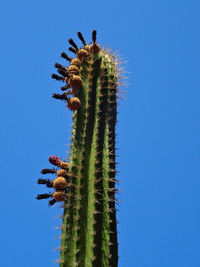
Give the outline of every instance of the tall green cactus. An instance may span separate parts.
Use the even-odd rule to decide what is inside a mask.
[[[83,44],[83,48],[79,49],[73,40],[69,38],[69,42],[73,47],[68,48],[76,55],[75,59],[70,58],[63,52],[61,55],[70,62],[70,66],[67,68],[57,63],[55,65],[62,76],[54,74],[51,76],[57,80],[65,81],[66,85],[60,89],[67,91],[62,94],[54,94],[53,97],[65,101],[69,109],[73,110],[73,125],[70,155],[68,163],[61,161],[57,156],[52,156],[48,159],[51,163],[61,168],[60,170],[42,169],[43,174],[56,172],[58,177],[53,181],[42,179],[37,180],[39,184],[45,184],[49,187],[53,187],[57,191],[53,194],[49,194],[37,195],[38,199],[53,197],[49,202],[50,206],[57,201],[64,201],[64,206],[60,254],[60,267],[109,267],[118,267],[118,251],[116,218],[115,197],[116,189],[115,185],[116,181],[115,176],[116,172],[115,165],[115,130],[117,111],[117,86],[118,82],[117,63],[115,57],[105,50],[100,47],[96,42],[96,31],[94,30],[92,34],[92,44],[87,45],[81,33],[78,31],[78,36]]]

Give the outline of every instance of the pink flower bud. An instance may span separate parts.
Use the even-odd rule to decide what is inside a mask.
[[[61,159],[57,156],[50,156],[49,158],[49,162],[54,165],[56,166],[60,166],[61,162]]]

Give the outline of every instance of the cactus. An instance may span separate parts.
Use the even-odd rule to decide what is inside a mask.
[[[116,189],[115,134],[115,130],[117,111],[117,95],[118,75],[116,58],[96,43],[96,29],[92,33],[92,43],[87,45],[81,33],[78,31],[78,36],[84,46],[80,49],[73,40],[69,39],[70,46],[69,50],[75,54],[75,58],[71,58],[63,52],[61,56],[70,62],[70,66],[67,68],[58,63],[55,64],[59,74],[53,74],[52,78],[64,82],[66,85],[60,88],[65,92],[61,94],[53,94],[54,99],[59,99],[65,102],[68,109],[72,111],[73,125],[71,147],[70,154],[68,162],[62,161],[58,156],[52,156],[48,159],[51,164],[55,165],[57,169],[43,169],[42,174],[55,173],[58,177],[53,181],[46,179],[39,179],[37,184],[46,184],[46,186],[54,188],[55,192],[51,194],[46,194],[38,195],[36,199],[51,198],[49,205],[64,201],[64,207],[62,223],[62,231],[60,253],[60,267],[90,267],[94,266],[101,267],[118,267],[118,253],[117,230],[115,200]]]

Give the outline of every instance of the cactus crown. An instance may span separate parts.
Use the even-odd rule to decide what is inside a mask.
[[[56,156],[51,156],[49,159],[50,163],[66,171],[60,171],[62,177],[58,177],[53,181],[46,179],[39,179],[38,184],[45,184],[49,187],[54,187],[56,192],[52,194],[37,195],[37,199],[50,198],[49,205],[53,205],[57,201],[64,201],[64,205],[60,254],[60,267],[90,267],[94,266],[101,267],[117,267],[118,263],[118,251],[115,202],[116,187],[115,150],[115,130],[117,111],[117,90],[118,80],[117,65],[115,57],[101,47],[96,41],[96,29],[92,33],[92,43],[88,46],[82,34],[78,31],[78,37],[83,45],[80,49],[71,38],[68,43],[72,46],[68,49],[76,55],[73,59],[63,52],[61,56],[69,62],[71,66],[65,67],[58,63],[54,64],[60,75],[54,74],[51,77],[66,84],[60,88],[65,93],[52,95],[56,99],[63,100],[68,108],[73,111],[73,128],[70,155],[68,163],[63,161]],[[48,169],[43,169],[42,174],[55,173],[59,174],[59,171]]]

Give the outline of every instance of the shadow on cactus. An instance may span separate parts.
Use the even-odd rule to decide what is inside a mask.
[[[61,100],[65,103],[67,108],[73,112],[73,126],[71,148],[68,162],[62,161],[58,156],[49,156],[49,162],[57,167],[54,169],[43,169],[41,174],[56,174],[57,177],[53,180],[47,179],[39,179],[37,184],[44,184],[55,191],[50,194],[39,194],[36,199],[44,199],[48,198],[50,207],[57,202],[63,202],[64,212],[63,210],[61,245],[59,262],[61,267],[90,267],[94,266],[99,267],[118,267],[118,249],[117,234],[116,211],[116,176],[115,135],[115,131],[117,112],[117,96],[118,76],[117,61],[116,57],[101,47],[96,41],[96,29],[92,33],[92,42],[89,46],[80,32],[78,32],[78,37],[82,43],[82,47],[80,49],[73,40],[69,38],[69,50],[76,55],[73,59],[63,52],[61,56],[69,62],[69,66],[66,67],[58,63],[55,64],[59,75],[53,73],[52,78],[65,83],[60,89],[65,92],[58,94],[53,94],[53,98]]]

